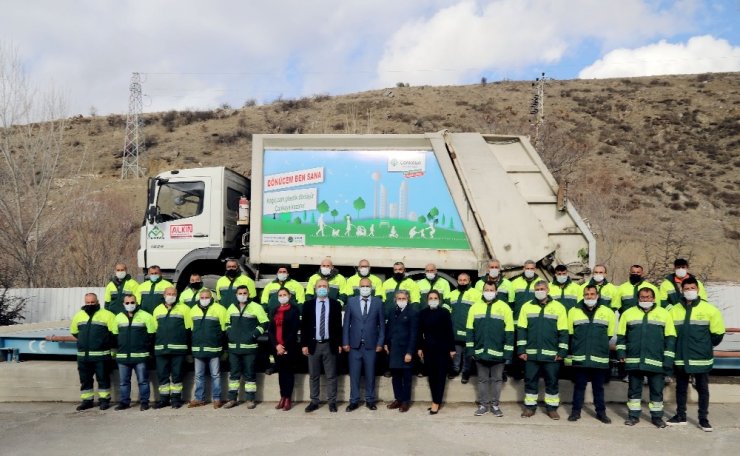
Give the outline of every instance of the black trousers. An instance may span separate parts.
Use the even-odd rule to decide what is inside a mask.
[[[572,413],[579,413],[583,406],[587,383],[591,381],[594,400],[595,411],[599,414],[605,413],[604,383],[609,373],[608,369],[593,368],[577,367],[573,367],[574,381],[575,382],[572,403]]]
[[[392,382],[395,400],[402,402],[410,402],[411,396],[412,369],[410,368],[391,368]]]
[[[283,355],[274,355],[275,365],[278,375],[280,394],[281,398],[284,397],[291,398],[292,396],[295,382],[295,373],[294,356],[290,353]]]
[[[155,356],[156,366],[156,370],[159,386],[158,390],[161,401],[167,401],[172,397],[177,399],[181,398],[183,386],[182,384],[184,367],[186,355],[176,354],[171,354],[167,355],[159,355]]]
[[[439,404],[442,402],[447,379],[447,375],[451,361],[448,353],[442,353],[440,354],[430,354],[425,356],[424,361],[430,389],[431,392],[432,402]]]
[[[698,403],[698,419],[707,419],[708,415],[709,400],[708,373],[700,373],[690,374],[686,373],[683,367],[675,367],[674,370],[676,382],[676,392],[677,414],[685,417],[687,412],[687,403],[688,387],[690,380],[690,376],[693,375],[695,380],[695,384],[699,398]]]
[[[94,378],[96,378],[98,383],[98,393],[100,401],[110,401],[110,378],[111,368],[110,359],[99,360],[95,361],[89,361],[78,359],[78,370],[80,381],[81,401],[93,401],[94,397]]]

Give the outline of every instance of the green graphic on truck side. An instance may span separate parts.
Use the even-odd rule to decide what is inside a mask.
[[[262,219],[263,244],[278,245],[377,247],[452,250],[466,250],[470,249],[460,218],[433,152],[429,150],[278,150],[266,149],[264,154],[263,210]]]

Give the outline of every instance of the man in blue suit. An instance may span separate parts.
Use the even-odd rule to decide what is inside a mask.
[[[344,351],[349,353],[350,391],[350,402],[346,409],[347,413],[353,411],[359,407],[360,395],[360,379],[364,367],[365,381],[365,395],[366,407],[372,410],[376,410],[375,383],[375,366],[376,354],[382,350],[385,337],[385,322],[383,302],[378,296],[372,296],[372,284],[369,278],[361,278],[359,285],[360,296],[350,297],[345,308],[343,328],[343,345]]]

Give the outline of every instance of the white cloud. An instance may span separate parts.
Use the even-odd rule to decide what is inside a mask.
[[[600,78],[646,76],[673,74],[689,74],[713,72],[731,72],[740,71],[740,46],[732,46],[728,41],[705,35],[690,38],[685,44],[681,43],[674,44],[663,41],[634,49],[615,49],[579,72],[579,78]]]
[[[448,84],[461,82],[466,76],[478,74],[483,70],[513,70],[536,64],[556,63],[587,40],[595,40],[606,47],[639,43],[657,36],[668,36],[690,27],[690,18],[696,6],[694,1],[679,1],[665,9],[656,9],[653,2],[642,0],[622,0],[618,2],[605,2],[601,0],[498,0],[494,1],[466,1],[440,10],[431,17],[408,22],[388,41],[384,54],[378,65],[379,84],[387,86],[399,81],[421,84]]]

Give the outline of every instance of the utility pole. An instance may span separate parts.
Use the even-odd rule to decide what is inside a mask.
[[[130,85],[129,104],[129,108],[127,116],[125,137],[122,158],[121,179],[142,177],[144,173],[139,163],[139,156],[144,150],[144,144],[142,126],[142,91],[139,73],[132,73]]]

